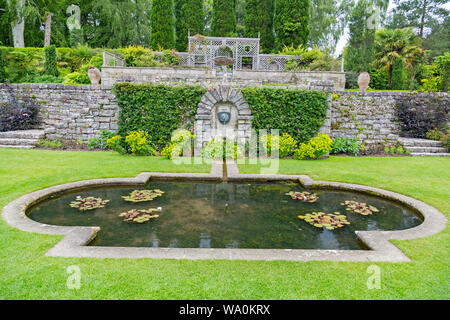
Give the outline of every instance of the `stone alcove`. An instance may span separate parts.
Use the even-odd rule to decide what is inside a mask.
[[[243,142],[247,141],[250,135],[252,115],[248,105],[239,89],[232,88],[229,86],[220,86],[218,87],[209,89],[207,93],[202,97],[198,107],[195,124],[196,148],[201,149],[211,140],[216,137],[223,138],[235,139],[239,142]],[[230,112],[230,120],[225,126],[218,120],[218,112]]]

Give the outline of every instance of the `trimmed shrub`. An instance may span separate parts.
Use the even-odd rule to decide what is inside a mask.
[[[50,46],[45,47],[45,74],[48,75],[52,76],[57,77],[59,76],[59,72],[57,67],[57,63],[56,50],[55,46],[52,45]]]
[[[333,140],[332,145],[331,154],[338,154],[342,153],[347,154],[351,154],[355,156],[358,156],[360,151],[361,151],[361,146],[357,139],[355,138],[351,139],[347,138],[337,138]]]
[[[275,89],[271,88],[244,88],[242,91],[244,97],[248,103],[253,115],[252,125],[255,130],[266,129],[268,130],[275,129],[288,134],[300,143],[308,141],[317,134],[325,119],[328,106],[327,94],[321,91],[309,90]]]
[[[318,159],[324,156],[331,151],[332,140],[330,138],[327,134],[320,134],[316,137],[310,139],[308,143],[302,143],[299,148],[295,152],[295,157],[298,159]]]
[[[188,129],[193,126],[199,103],[202,97],[207,92],[205,88],[198,86],[174,86],[146,84],[116,83],[113,90],[116,96],[120,109],[118,125],[119,127],[118,134],[124,137],[131,131],[143,130],[149,133],[150,142],[160,150],[170,142],[172,132],[183,127]]]
[[[403,59],[401,58],[397,58],[393,66],[392,79],[392,89],[395,90],[401,90],[405,89],[405,85],[406,79],[403,63]]]

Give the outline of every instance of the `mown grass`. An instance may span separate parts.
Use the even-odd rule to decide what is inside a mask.
[[[119,259],[65,258],[45,257],[45,253],[59,241],[62,237],[28,233],[17,230],[0,221],[0,299],[7,299],[446,299],[450,298],[449,239],[448,229],[436,235],[422,239],[395,242],[413,261],[408,263],[376,263],[381,269],[381,290],[368,290],[366,283],[369,276],[367,269],[372,263],[330,262],[318,262],[210,261],[136,259]],[[77,180],[110,177],[134,176],[143,171],[170,171],[209,172],[209,166],[175,166],[169,161],[159,158],[138,158],[103,152],[73,152],[0,149],[0,207],[21,195],[49,186]],[[410,195],[433,205],[448,216],[450,211],[450,159],[436,158],[355,158],[333,157],[327,160],[315,161],[281,160],[280,173],[308,174],[315,179],[340,181],[371,185]],[[78,265],[82,274],[80,290],[67,289],[67,266]],[[242,172],[258,172],[259,166],[241,165]]]

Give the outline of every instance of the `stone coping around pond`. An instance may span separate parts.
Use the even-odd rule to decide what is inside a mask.
[[[411,229],[395,231],[356,231],[357,237],[372,250],[316,250],[294,249],[213,249],[179,248],[107,247],[93,246],[87,246],[96,235],[100,228],[95,226],[89,227],[76,227],[49,225],[36,222],[27,217],[26,213],[29,208],[55,195],[92,187],[130,185],[144,185],[152,180],[223,181],[223,173],[222,162],[212,162],[211,173],[142,173],[134,178],[113,178],[79,181],[51,187],[25,195],[11,202],[3,208],[2,217],[10,225],[23,231],[66,236],[45,254],[49,256],[66,257],[127,258],[181,259],[198,260],[218,259],[227,260],[260,260],[271,261],[275,260],[298,261],[346,261],[365,262],[369,261],[386,262],[406,262],[411,260],[396,247],[388,241],[393,239],[400,240],[413,239],[428,236],[442,231],[446,226],[447,220],[444,215],[434,208],[422,202],[400,194],[380,189],[359,185],[343,183],[322,181],[315,181],[305,175],[240,174],[235,162],[227,159],[227,181],[282,181],[291,180],[298,181],[304,188],[319,189],[336,189],[363,193],[379,196],[389,200],[399,202],[420,213],[424,220],[422,224]]]

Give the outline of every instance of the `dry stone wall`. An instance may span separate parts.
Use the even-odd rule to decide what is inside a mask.
[[[26,96],[34,98],[40,108],[41,128],[45,130],[46,138],[76,141],[81,139],[85,143],[90,139],[98,136],[101,130],[117,131],[118,127],[117,122],[119,110],[115,97],[110,86],[31,84],[13,84],[8,88],[4,85],[0,85],[0,103],[6,103],[11,91],[19,101]],[[442,103],[449,105],[450,94],[446,93],[371,92],[362,93],[358,92],[336,91],[329,96],[330,107],[327,113],[327,117],[321,131],[329,134],[333,138],[338,137],[357,138],[369,146],[390,141],[397,141],[400,134],[400,124],[396,121],[395,106],[398,102],[405,101],[412,104],[417,103],[425,103],[431,97],[439,96]],[[237,122],[238,136],[243,137],[247,136],[251,126],[252,115],[247,103],[241,99],[240,90],[236,88],[220,89],[210,89],[200,104],[195,126],[203,128],[204,142],[210,138],[211,122],[211,112],[213,105],[221,101],[234,103],[239,111]]]
[[[395,106],[399,103],[405,101],[413,106],[416,104],[426,104],[433,97],[440,96],[442,103],[449,105],[450,95],[447,93],[424,93],[402,92],[365,92],[367,93],[345,91],[332,93],[331,107],[329,111],[330,135],[333,138],[339,137],[356,138],[363,142],[368,146],[375,145],[381,143],[389,143],[396,142],[400,136],[401,126],[396,117]]]

